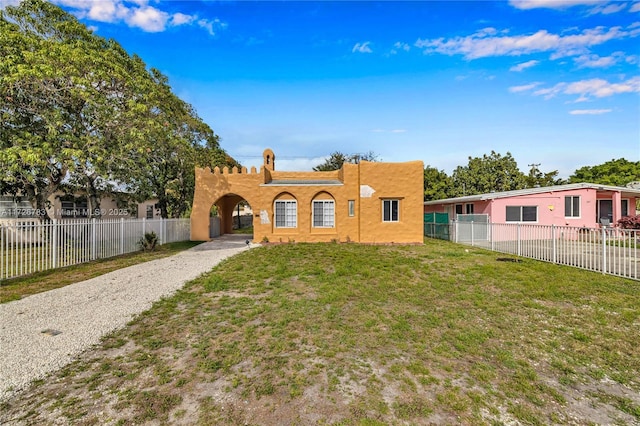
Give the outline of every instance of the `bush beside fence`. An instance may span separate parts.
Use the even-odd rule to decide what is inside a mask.
[[[99,220],[95,219],[54,221],[46,223],[28,219],[2,221],[0,225],[0,280],[11,278],[49,269],[77,264],[93,260],[111,257],[140,250],[139,241],[145,233],[156,232],[159,244],[190,240],[190,219],[169,219]]]
[[[593,228],[547,225],[479,223],[454,221],[447,224],[425,223],[424,228],[427,237],[444,239],[487,249],[502,253],[535,259],[633,279],[640,280],[640,273],[638,266],[640,259],[640,231],[615,228]]]

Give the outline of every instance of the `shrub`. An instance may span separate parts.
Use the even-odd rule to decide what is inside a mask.
[[[158,242],[158,238],[155,232],[151,231],[153,232],[149,232],[145,233],[143,237],[139,240],[139,244],[141,248],[141,250],[146,251],[153,251],[155,248]]]
[[[640,215],[637,215],[633,216],[627,216],[623,217],[617,222],[617,226],[623,229],[640,229]]]

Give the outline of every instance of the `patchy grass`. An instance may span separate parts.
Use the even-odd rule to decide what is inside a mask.
[[[173,255],[201,243],[197,242],[186,241],[166,244],[157,247],[152,251],[141,251],[66,267],[49,270],[15,278],[0,281],[0,303],[4,303],[38,293],[50,290],[92,278],[121,268]]]
[[[22,423],[138,424],[144,422],[213,425],[339,424],[344,425],[423,424],[640,424],[640,355],[637,350],[637,331],[640,324],[640,282],[524,259],[521,263],[497,262],[495,253],[428,239],[424,246],[370,246],[354,244],[277,244],[244,252],[226,261],[138,317],[128,327],[106,338],[102,345],[42,383],[0,407],[0,421]]]

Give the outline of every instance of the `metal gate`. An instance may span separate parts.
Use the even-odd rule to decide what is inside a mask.
[[[489,240],[489,215],[485,214],[458,214],[456,219],[456,242],[462,242],[487,241]]]

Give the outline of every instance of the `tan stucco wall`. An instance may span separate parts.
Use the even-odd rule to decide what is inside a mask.
[[[231,232],[233,210],[237,203],[243,199],[249,203],[253,211],[254,241],[287,242],[291,241],[308,242],[348,241],[374,243],[422,243],[423,218],[422,214],[423,166],[421,161],[402,163],[363,162],[359,164],[345,164],[341,170],[330,172],[275,172],[273,151],[265,150],[265,163],[258,173],[254,167],[248,172],[245,167],[241,170],[196,169],[196,185],[191,220],[191,240],[209,240],[209,213],[212,205],[217,204],[224,234]],[[312,223],[312,201],[317,200],[335,199],[335,228],[313,228]],[[295,199],[297,203],[297,226],[293,228],[279,228],[274,226],[274,202],[279,199]],[[398,222],[386,223],[382,222],[382,202],[384,198],[400,199],[400,216]],[[367,185],[375,191],[369,196],[361,197],[361,185]],[[348,216],[349,199],[355,202],[355,216]],[[323,185],[312,181],[337,181],[338,185]],[[292,181],[281,185],[274,185],[272,181]]]

